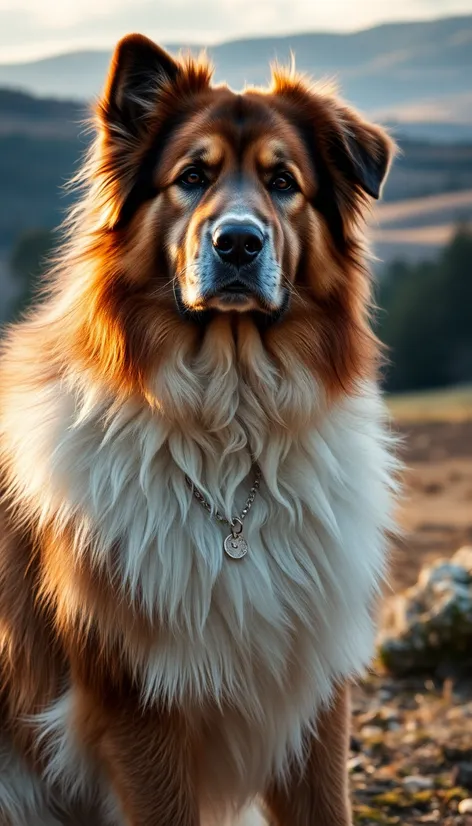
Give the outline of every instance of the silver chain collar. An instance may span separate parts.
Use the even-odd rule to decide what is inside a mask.
[[[248,545],[246,539],[242,536],[243,528],[243,523],[253,504],[260,486],[261,476],[261,471],[257,463],[254,467],[255,478],[244,507],[240,515],[229,520],[216,509],[214,509],[197,488],[188,475],[185,475],[185,481],[192,492],[195,498],[209,514],[213,516],[219,521],[229,525],[231,529],[231,534],[224,541],[224,552],[233,559],[239,559],[245,556],[248,551]]]

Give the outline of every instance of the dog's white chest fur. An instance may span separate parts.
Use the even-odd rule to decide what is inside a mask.
[[[33,484],[43,503],[43,516],[55,511],[65,523],[73,516],[79,534],[78,553],[86,536],[92,540],[94,565],[109,565],[113,548],[120,547],[119,572],[123,586],[159,629],[154,647],[133,652],[145,699],[152,701],[165,696],[187,708],[221,708],[220,727],[213,713],[202,772],[213,777],[215,790],[233,795],[239,779],[245,795],[273,770],[282,772],[288,753],[301,753],[304,729],[313,723],[321,703],[328,701],[334,681],[361,671],[371,656],[373,639],[372,602],[384,563],[385,531],[390,525],[392,460],[383,421],[383,407],[374,389],[366,386],[361,394],[344,400],[294,436],[268,422],[265,430],[249,418],[244,429],[240,412],[196,437],[193,427],[170,425],[151,408],[131,401],[113,412],[91,401],[79,412],[69,401],[59,404],[52,390],[50,404],[57,413],[36,429]],[[250,552],[240,561],[232,561],[225,556],[222,542],[229,529],[211,517],[193,497],[185,481],[186,472],[208,499],[227,517],[240,513],[252,482],[250,448],[262,471],[261,487],[244,526]],[[221,755],[227,750],[229,763],[222,766]]]

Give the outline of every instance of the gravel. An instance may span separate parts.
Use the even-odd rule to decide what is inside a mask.
[[[470,779],[469,769],[472,763],[472,682],[447,680],[443,682],[418,677],[398,679],[391,676],[375,674],[353,689],[353,724],[349,767],[355,826],[417,826],[428,823],[437,823],[443,826],[472,826],[472,801],[468,784]]]

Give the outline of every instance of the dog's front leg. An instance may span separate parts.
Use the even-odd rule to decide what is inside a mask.
[[[348,792],[347,762],[349,738],[349,689],[345,687],[338,690],[330,709],[321,714],[318,724],[317,737],[311,737],[309,745],[308,758],[303,771],[294,765],[289,774],[283,781],[273,783],[266,793],[265,800],[271,823],[275,826],[348,826],[352,823]]]
[[[91,750],[103,769],[127,826],[200,826],[199,810],[195,786],[193,751],[183,717],[177,711],[149,709],[143,710],[137,699],[118,697],[115,703],[107,699],[97,699],[96,695],[82,690],[78,722]]]

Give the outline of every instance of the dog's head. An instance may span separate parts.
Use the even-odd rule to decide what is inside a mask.
[[[323,364],[333,381],[349,381],[348,371],[366,355],[369,336],[364,320],[368,296],[367,279],[363,270],[359,228],[368,198],[378,198],[394,146],[381,128],[366,122],[325,88],[317,88],[293,73],[275,70],[269,90],[249,89],[238,95],[225,86],[212,86],[209,65],[190,59],[177,61],[143,36],[131,35],[118,44],[98,111],[100,132],[92,167],[95,229],[104,239],[102,254],[107,257],[108,276],[101,284],[108,315],[114,311],[126,332],[125,353],[133,352],[132,338],[139,340],[139,352],[152,360],[166,333],[178,323],[201,328],[218,316],[250,319],[271,348],[283,351],[290,337],[305,362]]]

